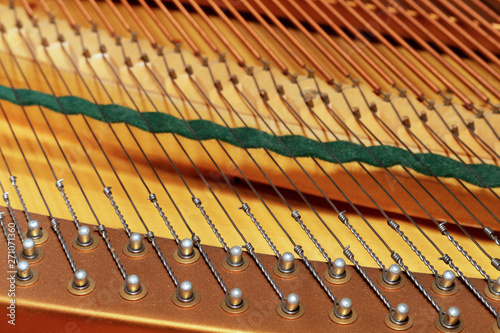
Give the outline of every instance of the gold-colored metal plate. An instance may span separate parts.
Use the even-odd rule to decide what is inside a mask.
[[[99,238],[97,237],[92,236],[93,240],[93,242],[91,245],[87,246],[82,246],[77,243],[77,238],[73,239],[72,244],[72,245],[76,250],[84,252],[87,252],[95,250],[99,244]]]
[[[32,274],[32,278],[28,280],[19,280],[16,275],[16,282],[15,282],[17,286],[24,287],[32,286],[34,284],[39,280],[39,275],[38,271],[32,268],[31,267]]]
[[[281,304],[281,303],[278,304],[276,309],[279,316],[283,318],[292,320],[301,318],[305,313],[305,307],[303,303],[301,302],[299,302],[299,310],[298,312],[294,314],[290,314],[283,311]]]
[[[495,333],[500,333],[500,327],[499,327],[497,322],[494,322],[492,325],[492,331]]]
[[[459,288],[457,281],[456,283],[455,281],[454,286],[452,289],[448,290],[442,290],[437,287],[435,279],[431,282],[431,289],[436,293],[442,296],[450,296],[454,295],[458,292]]]
[[[450,329],[443,326],[441,324],[439,316],[435,319],[435,326],[438,330],[439,331],[445,333],[458,333],[463,331],[465,326],[465,324],[463,320],[461,318],[459,321],[459,325],[455,328]]]
[[[184,302],[180,301],[177,297],[177,291],[173,293],[172,298],[173,303],[178,306],[182,308],[190,308],[195,306],[200,302],[201,298],[201,296],[199,292],[195,290],[192,292],[194,293],[194,297],[192,301],[188,302]]]
[[[119,292],[121,297],[126,300],[131,301],[135,301],[143,299],[146,295],[147,295],[148,291],[147,287],[143,284],[141,284],[141,292],[140,292],[136,294],[128,294],[125,290],[124,288],[121,288]]]
[[[25,238],[32,238],[36,245],[41,245],[45,243],[48,240],[49,236],[49,232],[46,230],[42,228],[41,227],[42,233],[41,237],[40,237],[36,239],[31,237],[27,235],[27,232],[23,232],[25,233],[23,234]]]
[[[226,301],[225,296],[221,301],[220,305],[222,309],[226,312],[230,314],[241,314],[247,311],[249,307],[249,302],[248,298],[244,297],[243,298],[243,306],[239,308],[230,308],[226,303]]]
[[[333,306],[332,308],[329,312],[329,319],[335,323],[343,325],[348,325],[353,323],[358,319],[358,315],[357,311],[354,308],[350,311],[352,311],[352,315],[348,318],[338,318],[336,315],[335,317],[334,308]]]
[[[18,253],[18,257],[21,258],[31,264],[36,264],[43,260],[44,256],[45,258],[45,253],[42,248],[37,248],[38,254],[36,257],[30,259],[23,256],[23,250],[21,249]]]
[[[387,314],[384,320],[385,324],[390,328],[397,331],[402,331],[410,329],[413,325],[414,324],[414,320],[412,316],[408,316],[408,320],[405,324],[399,325],[391,321],[390,318],[389,314]]]
[[[148,243],[144,242],[143,243],[144,247],[142,251],[140,252],[134,253],[136,252],[131,252],[128,247],[128,242],[126,242],[123,247],[122,250],[125,255],[130,258],[135,259],[139,259],[143,258],[149,254],[151,247]]]
[[[189,258],[184,258],[180,257],[178,253],[178,249],[175,249],[173,252],[173,257],[175,261],[181,264],[190,264],[194,263],[198,261],[200,257],[200,254],[198,250],[196,249],[192,249],[194,250],[194,254],[193,257]]]
[[[301,268],[299,265],[295,264],[295,268],[293,272],[287,273],[281,272],[278,267],[278,263],[276,262],[273,266],[273,270],[274,274],[281,278],[286,279],[291,279],[297,277],[301,270]]]
[[[386,289],[392,290],[396,290],[400,289],[404,287],[406,283],[406,277],[402,274],[400,275],[400,279],[398,283],[394,284],[390,284],[383,280],[383,273],[380,273],[377,278],[377,281],[380,286]]]
[[[83,289],[78,289],[73,286],[73,280],[70,280],[67,285],[67,290],[72,294],[78,296],[84,296],[89,294],[93,292],[95,288],[96,284],[94,279],[90,278],[88,278],[89,282],[89,284],[87,288]]]
[[[332,284],[339,285],[345,284],[349,282],[351,280],[352,274],[349,269],[346,268],[345,273],[346,271],[346,275],[342,278],[337,279],[330,276],[328,268],[328,266],[326,270],[325,270],[323,275],[325,280],[330,283]]]
[[[227,270],[233,272],[239,272],[243,271],[248,268],[249,264],[249,260],[244,256],[242,257],[243,262],[242,265],[238,266],[232,266],[228,264],[226,258],[224,258],[222,262],[222,266]]]

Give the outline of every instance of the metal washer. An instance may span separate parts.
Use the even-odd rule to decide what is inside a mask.
[[[442,290],[437,287],[435,279],[431,281],[431,289],[436,293],[442,296],[450,296],[454,295],[458,292],[459,288],[458,283],[455,282],[453,288],[449,290]]]
[[[352,274],[350,271],[351,270],[346,269],[345,272],[346,273],[344,277],[339,279],[331,277],[329,273],[329,269],[327,267],[323,275],[325,280],[330,283],[333,284],[338,285],[345,284],[351,280]]]
[[[49,238],[49,234],[46,229],[45,231],[43,228],[39,228],[42,230],[42,236],[36,239],[31,237],[27,235],[27,232],[26,232],[23,234],[25,238],[32,238],[36,245],[40,245],[45,243],[48,239]]]
[[[249,262],[247,258],[243,257],[242,258],[243,262],[242,265],[238,266],[232,266],[228,264],[226,258],[224,258],[222,262],[222,266],[227,270],[233,272],[240,272],[244,270],[249,267]]]
[[[349,318],[340,318],[335,315],[335,309],[333,306],[332,308],[329,312],[329,319],[335,323],[343,325],[348,325],[353,323],[357,320],[358,316],[358,314],[356,310],[351,308],[352,314]]]
[[[440,317],[438,316],[435,320],[435,327],[436,327],[438,331],[445,333],[457,333],[462,332],[465,326],[464,321],[461,319],[459,319],[459,325],[455,328],[449,329],[451,328],[447,328],[441,325]]]
[[[23,256],[23,252],[21,249],[18,253],[18,257],[21,258],[31,264],[36,264],[40,262],[45,256],[45,252],[41,248],[37,248],[38,254],[36,257],[29,259],[31,258],[26,258]]]
[[[77,250],[83,252],[87,252],[95,250],[99,244],[99,238],[95,237],[92,237],[93,241],[94,242],[90,245],[86,246],[82,246],[77,243],[77,238],[73,239],[72,244],[73,247]]]
[[[123,253],[128,257],[134,259],[140,259],[148,255],[150,251],[150,246],[149,244],[144,242],[143,245],[144,247],[142,251],[136,253],[129,250],[128,246],[128,242],[126,243],[125,243],[122,249]]]
[[[377,277],[377,281],[380,286],[386,289],[392,290],[396,290],[400,289],[404,287],[406,283],[406,278],[404,275],[400,275],[400,280],[398,283],[394,284],[390,284],[383,280],[383,273],[382,273]]]
[[[196,249],[192,249],[194,250],[194,254],[193,257],[189,258],[182,258],[178,253],[178,249],[176,248],[173,253],[173,257],[175,261],[181,264],[192,264],[198,261],[200,257],[200,254],[198,250]]]
[[[399,325],[391,321],[390,316],[391,315],[387,314],[384,320],[384,322],[386,325],[387,326],[393,330],[400,331],[408,330],[409,329],[413,326],[414,322],[413,317],[409,315],[408,318],[408,320],[405,324]]]
[[[148,291],[146,286],[143,284],[141,284],[141,292],[140,292],[136,294],[128,294],[125,290],[124,288],[121,288],[119,292],[121,297],[126,300],[131,301],[135,301],[139,300],[143,298],[147,295]]]
[[[17,277],[17,273],[16,275],[15,284],[18,286],[23,287],[27,287],[32,285],[36,283],[39,279],[39,274],[37,270],[31,268],[32,275],[31,279],[27,280],[19,280]]]
[[[88,278],[88,282],[89,284],[86,288],[82,289],[78,289],[73,286],[73,279],[72,281],[71,279],[67,285],[67,290],[72,294],[78,296],[84,296],[89,294],[93,292],[95,288],[96,284],[94,279],[90,278]]]
[[[300,272],[301,269],[300,266],[296,265],[294,265],[294,271],[293,271],[289,273],[285,273],[279,270],[278,265],[278,263],[275,263],[273,267],[273,270],[274,274],[281,278],[286,279],[291,279],[297,277]]]
[[[240,314],[248,310],[249,306],[249,300],[245,297],[243,297],[243,306],[239,308],[230,308],[226,303],[226,298],[224,297],[221,301],[220,305],[222,309],[223,310],[228,313],[231,314]]]
[[[177,297],[177,291],[174,292],[172,296],[172,300],[174,304],[182,308],[190,308],[195,306],[200,302],[201,298],[201,296],[199,292],[195,290],[193,291],[194,295],[194,299],[189,302],[184,302],[180,301]]]

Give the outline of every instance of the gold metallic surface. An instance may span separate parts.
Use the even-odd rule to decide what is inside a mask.
[[[99,237],[96,237],[92,236],[93,240],[93,243],[90,245],[86,246],[82,246],[77,243],[77,237],[73,239],[72,244],[73,248],[79,251],[86,252],[92,251],[96,249],[98,247],[99,243]]]
[[[23,249],[18,252],[18,257],[21,258],[26,261],[31,265],[32,264],[36,264],[43,260],[44,256],[45,258],[45,253],[43,249],[41,248],[37,248],[38,253],[36,257],[30,258],[28,258],[24,257],[23,253]]]
[[[435,319],[435,326],[439,332],[448,333],[458,333],[463,331],[465,327],[465,324],[463,320],[461,318],[457,327],[452,329],[447,328],[441,325],[440,319],[439,316]]]
[[[459,288],[457,281],[456,280],[454,286],[452,289],[448,290],[442,290],[437,287],[435,279],[431,283],[431,289],[436,293],[442,296],[450,296],[454,295],[458,292]]]
[[[41,228],[42,236],[36,239],[34,238],[32,238],[36,245],[40,245],[45,243],[48,239],[49,237],[49,233],[48,231]],[[28,238],[27,232],[26,232],[23,234],[25,238]]]
[[[249,260],[244,256],[242,256],[243,263],[239,266],[230,266],[225,257],[222,262],[222,264],[223,268],[229,271],[234,272],[241,272],[248,268],[249,264]]]
[[[225,297],[221,300],[220,305],[223,311],[230,314],[242,314],[248,310],[250,305],[248,298],[244,297],[243,298],[243,304],[241,307],[237,308],[230,308],[226,303],[226,299]]]
[[[198,261],[200,257],[200,254],[198,250],[194,248],[194,250],[193,248],[194,253],[193,257],[189,258],[184,258],[180,257],[178,253],[178,249],[175,249],[173,252],[173,257],[175,261],[181,264],[192,264]]]
[[[38,271],[32,268],[30,268],[32,273],[32,277],[28,280],[21,280],[16,277],[15,281],[16,285],[22,287],[26,287],[34,285],[39,279],[39,275]]]
[[[332,308],[329,312],[329,316],[330,320],[337,324],[344,325],[348,325],[354,323],[358,318],[358,314],[356,310],[357,309],[352,308],[351,311],[352,311],[352,315],[348,318],[340,318],[336,316],[335,317],[334,307],[332,307]]]
[[[345,273],[346,271],[346,275],[342,278],[338,279],[331,277],[329,273],[329,269],[327,268],[324,272],[323,276],[326,281],[332,284],[336,285],[340,285],[348,283],[351,280],[352,274],[348,268],[346,266]]]
[[[284,279],[290,279],[294,278],[298,276],[301,270],[301,267],[295,263],[294,265],[295,269],[291,272],[289,273],[285,273],[279,270],[277,261],[273,266],[273,273],[277,276]]]
[[[414,321],[414,320],[412,316],[408,315],[408,320],[405,324],[399,325],[391,321],[390,318],[389,314],[387,314],[384,320],[385,324],[390,328],[393,330],[400,331],[408,330],[413,327]]]
[[[73,285],[73,279],[70,280],[67,285],[67,290],[72,294],[78,296],[83,296],[88,295],[94,291],[96,286],[96,283],[94,279],[90,278],[88,278],[89,284],[87,288],[81,289],[75,288]]]
[[[406,283],[406,277],[402,274],[400,274],[400,280],[398,283],[394,284],[390,284],[383,280],[383,273],[380,273],[377,278],[377,281],[380,286],[386,289],[395,290],[396,290],[400,289],[404,287]]]
[[[200,293],[196,290],[193,291],[194,295],[194,299],[189,302],[184,302],[180,301],[177,297],[177,292],[174,292],[172,295],[172,299],[173,303],[179,307],[184,308],[190,308],[195,306],[200,302],[201,298],[201,297]]]
[[[149,254],[151,248],[149,244],[145,242],[143,242],[144,247],[142,251],[140,252],[134,253],[136,252],[131,252],[128,247],[128,242],[123,245],[122,250],[125,255],[130,258],[136,259],[140,259],[143,258]]]

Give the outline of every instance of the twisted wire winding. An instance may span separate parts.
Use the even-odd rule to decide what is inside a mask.
[[[339,220],[347,226],[347,227],[364,248],[370,255],[377,264],[385,271],[385,267],[381,261],[378,257],[363,239],[355,229],[349,222],[347,217],[345,216],[344,212],[342,212],[338,214],[338,216]]]
[[[494,241],[499,247],[500,245],[500,241],[497,236],[496,236],[494,232],[490,227],[486,227],[484,230],[484,232],[487,236],[488,237]]]
[[[80,224],[77,217],[75,212],[64,189],[63,180],[64,179],[61,179],[56,182],[56,185],[61,194],[68,209],[77,228],[80,228]]]
[[[126,272],[122,264],[120,259],[119,259],[115,250],[111,243],[110,239],[107,235],[106,230],[104,225],[100,224],[97,228],[101,236],[105,242],[107,247],[111,254],[120,272],[125,280],[126,280],[127,276]]]
[[[253,246],[248,241],[245,245],[245,247],[250,255],[254,260],[259,268],[273,288],[278,295],[281,300],[283,298],[283,294],[279,287],[272,277],[271,276],[269,272],[264,266],[262,262],[260,260],[255,252]]]
[[[405,235],[403,231],[399,229],[399,225],[394,221],[389,219],[388,223],[391,228],[397,233],[399,234],[402,239],[406,242],[411,249],[422,261],[434,275],[438,274],[436,269],[434,267],[426,258],[416,246],[409,238],[409,237]]]
[[[192,238],[194,243],[197,247],[200,253],[209,267],[209,268],[219,284],[223,290],[227,295],[228,291],[228,290],[225,283],[208,256],[203,247],[198,236],[193,236]]]
[[[154,249],[156,250],[157,254],[162,262],[164,266],[176,287],[178,285],[178,281],[171,267],[168,263],[159,246],[156,241],[155,234],[151,231],[150,230],[147,234],[147,238],[151,243]]]
[[[304,264],[321,286],[335,305],[337,304],[337,298],[336,298],[331,290],[320,275],[316,270],[307,257],[304,255],[302,247],[299,245],[294,246],[294,251],[299,255],[302,260]]]
[[[68,247],[63,238],[60,230],[58,221],[55,219],[51,219],[51,225],[56,234],[57,237],[62,246],[66,256],[68,260],[73,271],[74,273],[77,269]]]
[[[392,307],[390,303],[383,293],[380,290],[371,279],[364,270],[354,258],[354,255],[350,250],[348,245],[344,250],[343,252],[346,257],[352,262],[356,269],[361,275],[373,290],[378,297],[380,298],[383,303],[388,309],[392,309]]]
[[[131,234],[131,232],[121,212],[118,207],[118,206],[114,200],[113,195],[112,197],[111,187],[104,187],[103,191],[113,207],[123,226],[129,238]]]
[[[198,208],[205,219],[214,233],[224,249],[226,253],[227,252],[229,251],[229,248],[224,240],[204,209],[201,201],[199,198],[193,197],[192,200],[196,207]]]
[[[152,192],[147,199],[151,201],[158,211],[159,214],[163,220],[165,224],[174,238],[175,242],[179,245],[179,240],[178,236],[168,220],[162,209],[158,203],[157,200],[156,195]]]
[[[10,176],[10,180],[15,190],[20,202],[28,222],[31,220],[28,211],[21,193],[18,187],[17,182],[17,177],[13,176]]]
[[[497,317],[498,320],[499,315],[497,311],[491,304],[477,289],[460,270],[457,266],[456,267],[450,258],[447,263],[456,273],[460,278],[462,281],[483,304],[493,315]]]
[[[305,225],[303,221],[301,220],[301,216],[298,212],[298,210],[294,210],[291,215],[301,227],[317,248],[329,264],[330,264],[331,260],[330,258],[324,249],[319,243],[315,237],[314,237],[310,231]]]
[[[267,234],[263,229],[259,222],[256,219],[252,213],[251,213],[249,205],[247,203],[243,203],[241,207],[238,208],[241,209],[250,217],[252,221],[255,225],[272,250],[278,258],[280,258],[280,254],[278,250],[270,238]]]
[[[418,279],[409,269],[404,263],[400,255],[393,251],[391,255],[391,256],[396,263],[405,271],[405,273],[408,277],[413,283],[436,309],[440,314],[444,312],[443,311],[441,307],[427,289],[421,283]]]

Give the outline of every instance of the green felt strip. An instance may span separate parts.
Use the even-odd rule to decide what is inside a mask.
[[[120,105],[100,105],[100,111],[96,104],[78,97],[62,96],[59,101],[65,111],[69,114],[82,114],[101,121],[105,121],[101,113],[101,109],[111,123],[126,123],[146,131],[147,127],[138,112]],[[451,177],[460,179],[472,184],[484,187],[482,183],[461,163],[450,158],[430,153],[418,153],[419,159],[425,163],[434,174],[440,177]],[[405,166],[425,175],[431,175],[410,152],[396,147],[388,146],[373,146],[368,148],[387,167],[398,165]],[[298,135],[289,135],[279,137],[296,157],[314,157],[327,161],[335,163],[334,159],[320,142]],[[264,148],[285,156],[290,156],[274,136],[260,130],[252,128],[233,128],[233,130],[246,148]],[[168,114],[155,112],[142,112],[154,133],[174,133],[190,139],[196,139],[184,121]],[[345,141],[326,142],[326,144],[342,163],[358,161],[380,168],[380,163],[361,145]],[[206,120],[190,120],[189,124],[201,140],[219,139],[224,142],[240,147],[240,144],[228,128]],[[18,88],[17,93],[23,105],[39,105],[59,113],[63,112],[54,96],[40,92]],[[478,164],[469,164],[469,167],[491,187],[500,187],[500,168],[494,165]],[[10,88],[0,85],[0,99],[19,104],[14,91]]]

